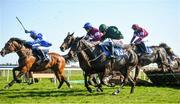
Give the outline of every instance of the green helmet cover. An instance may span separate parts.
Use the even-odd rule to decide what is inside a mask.
[[[99,30],[102,32],[106,31],[107,30],[107,26],[104,24],[102,24],[99,26]]]

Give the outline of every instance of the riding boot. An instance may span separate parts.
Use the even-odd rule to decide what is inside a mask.
[[[39,54],[41,58],[41,62],[45,62],[49,61],[45,54],[44,53],[41,49],[38,49],[38,54]]]
[[[112,43],[110,45],[110,55],[111,53],[110,58],[114,59],[115,58],[114,53],[114,47]]]
[[[141,49],[143,53],[147,53],[146,47],[144,43],[145,42],[141,42]]]
[[[111,54],[110,57],[113,64],[115,61],[114,51],[114,47],[112,43],[111,42],[110,47]]]

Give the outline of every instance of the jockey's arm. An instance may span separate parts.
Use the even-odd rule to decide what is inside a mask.
[[[131,40],[130,43],[132,43],[136,37],[135,35],[134,35]]]
[[[84,38],[86,40],[88,40],[90,37],[87,33]]]
[[[34,31],[31,31],[25,30],[25,33],[36,34]]]
[[[37,39],[33,41],[28,41],[27,43],[32,45],[36,44],[40,44],[38,43],[42,40]]]
[[[91,39],[91,41],[99,41],[101,38],[101,34],[98,32],[97,31],[94,35],[94,38]]]
[[[138,39],[133,42],[135,43],[140,43],[142,40],[142,38],[138,38]]]

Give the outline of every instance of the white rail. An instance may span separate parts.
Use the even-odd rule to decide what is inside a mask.
[[[7,81],[9,81],[10,73],[10,71],[14,68],[18,66],[0,66],[0,71],[2,72],[2,76],[6,76],[7,77]],[[81,69],[77,67],[76,68],[72,67],[65,67],[65,72],[66,70],[68,74],[67,75],[68,80],[70,80],[71,72],[72,71],[81,71]]]

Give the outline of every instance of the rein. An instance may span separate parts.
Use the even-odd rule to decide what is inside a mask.
[[[92,62],[96,60],[104,54],[105,53],[102,53],[100,54],[96,57],[94,59],[88,60],[88,62]],[[74,52],[79,53],[88,49],[90,48],[88,47],[87,48],[77,51]],[[94,44],[90,47],[94,47],[99,44]],[[78,42],[78,44],[79,44],[79,43]],[[84,42],[84,44],[85,44],[85,43]],[[78,47],[79,47],[79,46],[78,45]]]
[[[77,50],[74,52],[79,53],[88,49],[90,48],[88,47],[86,48],[81,50]],[[96,45],[93,45],[90,47],[94,47],[99,44],[94,44]],[[82,40],[84,38],[83,36]],[[71,48],[73,47],[72,45]],[[79,44],[79,42],[77,43]],[[77,46],[79,47],[79,45]],[[81,40],[80,39],[80,41],[81,41]]]
[[[24,50],[20,50],[23,48],[23,45],[18,43],[19,47],[15,49],[12,53],[17,53]],[[21,56],[21,60],[23,58],[26,58],[26,56],[22,57]],[[14,42],[10,43],[13,44],[13,43]],[[11,47],[12,47],[12,46],[11,45]],[[4,50],[5,50],[5,49],[4,48]]]

